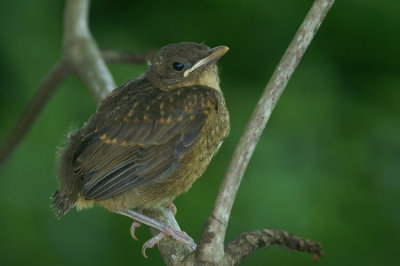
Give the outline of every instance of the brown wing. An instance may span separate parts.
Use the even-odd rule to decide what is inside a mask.
[[[114,107],[106,106],[100,106],[98,111],[89,122],[96,129],[83,139],[73,155],[74,171],[85,178],[81,194],[87,198],[102,199],[116,195],[134,186],[143,186],[157,179],[162,178],[179,166],[179,158],[185,155],[194,143],[204,124],[210,111],[217,108],[216,95],[211,88],[195,86],[197,87],[187,87],[171,92],[163,92],[156,89],[147,90],[145,94],[127,95],[116,101]]]

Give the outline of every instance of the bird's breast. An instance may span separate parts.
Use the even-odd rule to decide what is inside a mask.
[[[217,152],[226,136],[228,135],[230,127],[229,124],[229,117],[225,102],[222,98],[218,104],[218,110],[216,110],[210,114],[193,147],[180,161],[180,166],[174,179],[181,184],[179,194],[188,190],[195,181],[197,179],[203,174],[215,153]]]

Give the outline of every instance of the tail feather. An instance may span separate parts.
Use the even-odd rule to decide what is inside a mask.
[[[51,198],[53,199],[52,207],[54,210],[57,217],[57,218],[61,218],[64,215],[73,207],[74,207],[76,201],[76,197],[74,197],[71,195],[64,194],[59,191],[61,190],[57,190],[52,196]]]

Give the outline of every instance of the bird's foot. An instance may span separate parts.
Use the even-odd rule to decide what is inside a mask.
[[[138,240],[138,239],[135,234],[135,229],[141,226],[141,223],[136,221],[135,220],[132,224],[130,231],[131,235],[134,240]]]
[[[182,243],[188,246],[194,251],[197,247],[193,239],[184,232],[162,223],[158,221],[140,213],[132,210],[126,209],[121,209],[115,212],[126,216],[131,218],[135,220],[135,221],[131,228],[131,235],[133,226],[133,232],[136,227],[134,223],[142,223],[160,231],[160,233],[146,242],[143,246],[142,252],[146,258],[145,251],[149,246],[151,248],[166,236],[171,237],[177,241]],[[133,233],[132,237],[136,238]]]
[[[147,248],[151,248],[155,246],[155,244],[159,244],[159,242],[167,236],[167,235],[182,243],[186,244],[194,250],[195,250],[197,246],[194,242],[192,238],[185,233],[186,232],[176,230],[170,234],[166,234],[162,232],[161,232],[147,241],[146,241],[142,247],[142,253],[145,258],[148,258],[145,252]]]
[[[164,233],[160,232],[160,233],[153,237],[147,241],[146,241],[142,247],[142,253],[145,258],[148,258],[145,252],[147,248],[153,248],[155,244],[158,244],[166,235]]]
[[[131,235],[134,240],[138,240],[138,239],[135,234],[135,229],[141,226],[141,223],[135,220],[132,224],[130,231]],[[140,209],[139,208],[138,213],[142,214],[142,209]]]

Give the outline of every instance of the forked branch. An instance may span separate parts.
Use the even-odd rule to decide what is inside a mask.
[[[69,26],[65,26],[64,43],[64,49],[62,59],[51,69],[10,132],[1,145],[0,150],[0,166],[23,138],[29,130],[60,84],[67,76],[74,73],[79,74],[93,94],[97,95],[96,89],[100,95],[94,97],[97,101],[101,100],[101,95],[105,95],[114,88],[112,79],[107,69],[104,65],[104,61],[108,63],[133,63],[142,64],[151,59],[154,54],[153,49],[146,53],[136,52],[128,52],[109,49],[100,51],[101,55],[99,58],[98,49],[86,26],[79,26],[86,23],[89,1],[72,0],[67,2],[65,18],[65,25],[74,24]],[[92,73],[97,73],[96,76],[91,77]],[[86,52],[91,49],[91,53]],[[100,76],[100,80],[96,79]]]

